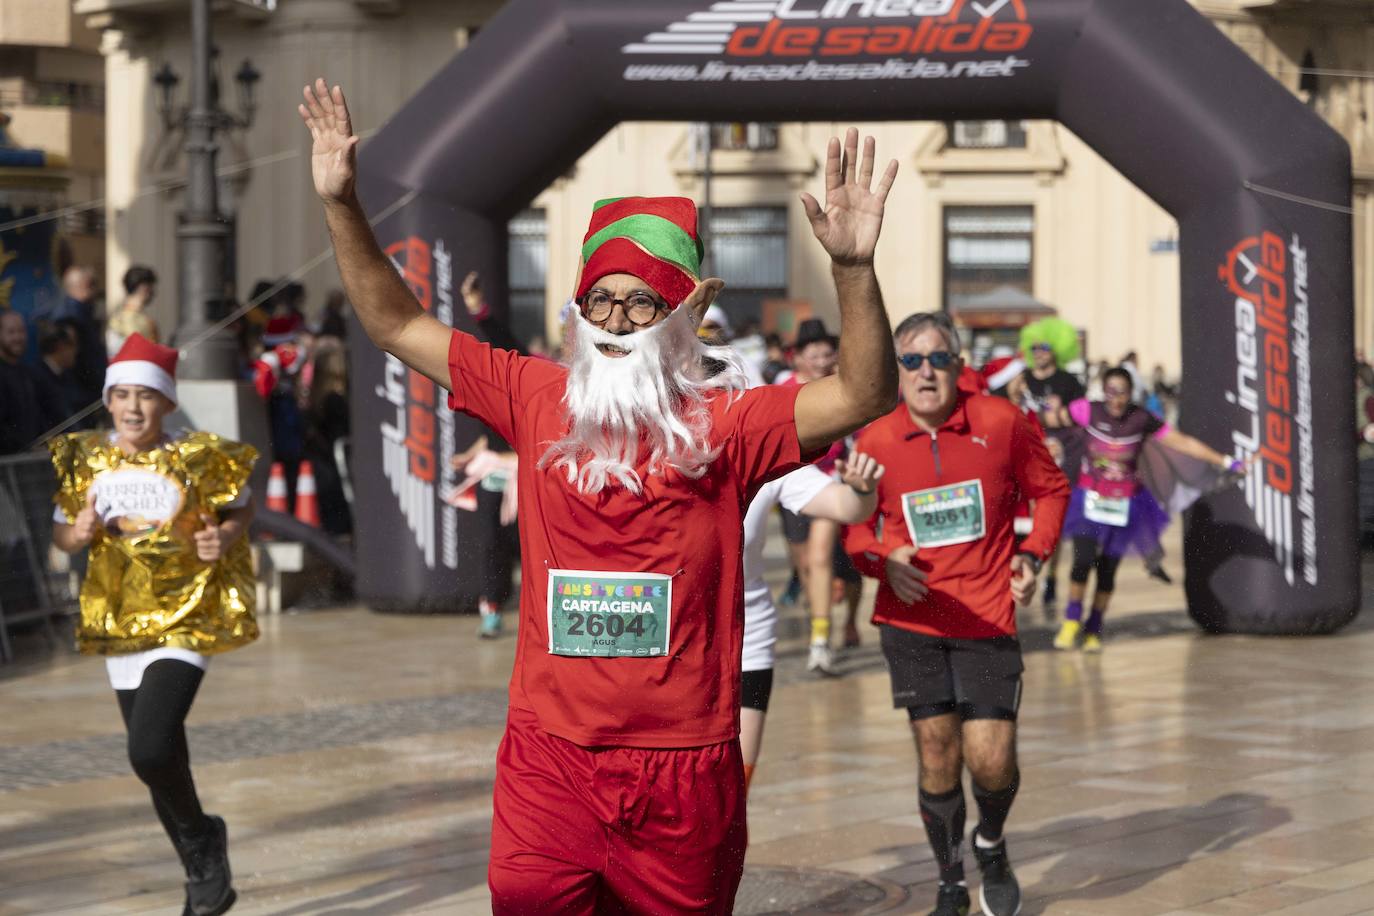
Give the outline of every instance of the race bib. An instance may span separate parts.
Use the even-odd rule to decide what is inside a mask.
[[[1084,515],[1089,521],[1114,527],[1126,527],[1129,521],[1130,497],[1112,498],[1104,496],[1094,490],[1085,490]]]
[[[904,513],[913,544],[920,548],[931,548],[971,542],[982,538],[985,533],[985,511],[982,485],[980,480],[975,479],[958,483],[908,493],[903,496]]]
[[[662,574],[561,570],[549,571],[548,612],[549,651],[553,655],[592,657],[657,657],[667,655],[670,642],[671,608],[671,577]]]

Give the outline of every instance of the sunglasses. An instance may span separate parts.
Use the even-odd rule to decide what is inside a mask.
[[[1111,397],[1129,397],[1133,392],[1129,389],[1124,388],[1104,387],[1104,395]]]
[[[957,360],[957,356],[947,351],[935,351],[927,355],[919,354],[902,354],[897,357],[900,364],[909,371],[918,371],[925,361],[929,360],[931,367],[936,370],[948,370]]]
[[[1052,352],[1052,346],[1044,343],[1036,343],[1031,346],[1031,351],[1037,351]]]

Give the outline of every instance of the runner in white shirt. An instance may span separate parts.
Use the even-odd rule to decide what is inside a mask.
[[[760,752],[764,722],[772,685],[777,612],[764,577],[764,552],[768,514],[778,504],[795,513],[851,525],[869,518],[876,509],[876,484],[885,469],[869,456],[855,452],[848,461],[836,461],[837,481],[813,466],[806,466],[763,485],[752,500],[744,521],[744,547],[743,551],[745,626],[743,643],[741,709],[741,743],[747,790]]]

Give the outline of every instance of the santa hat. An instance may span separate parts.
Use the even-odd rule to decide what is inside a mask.
[[[673,309],[682,303],[698,284],[703,247],[698,234],[696,206],[690,199],[678,197],[629,197],[601,200],[595,206],[582,248],[582,270],[575,297],[578,301],[602,278],[611,274],[624,273],[639,277]]]
[[[175,404],[177,400],[175,373],[179,352],[175,349],[157,344],[134,332],[126,340],[120,349],[107,366],[103,389],[104,402],[108,405],[110,388],[121,385],[138,385],[158,391]]]
[[[981,371],[988,389],[994,391],[1003,388],[1024,371],[1026,367],[1025,363],[1019,358],[1005,356],[991,360],[983,366]]]
[[[271,318],[264,331],[263,342],[267,347],[275,347],[285,343],[293,342],[299,334],[301,322],[298,316],[292,315]]]

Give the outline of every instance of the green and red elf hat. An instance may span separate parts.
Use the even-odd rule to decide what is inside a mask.
[[[690,199],[679,197],[627,197],[602,200],[596,203],[582,248],[582,268],[575,296],[578,301],[602,278],[611,274],[624,273],[639,277],[673,309],[682,303],[698,285],[703,249],[698,233],[696,205]]]

